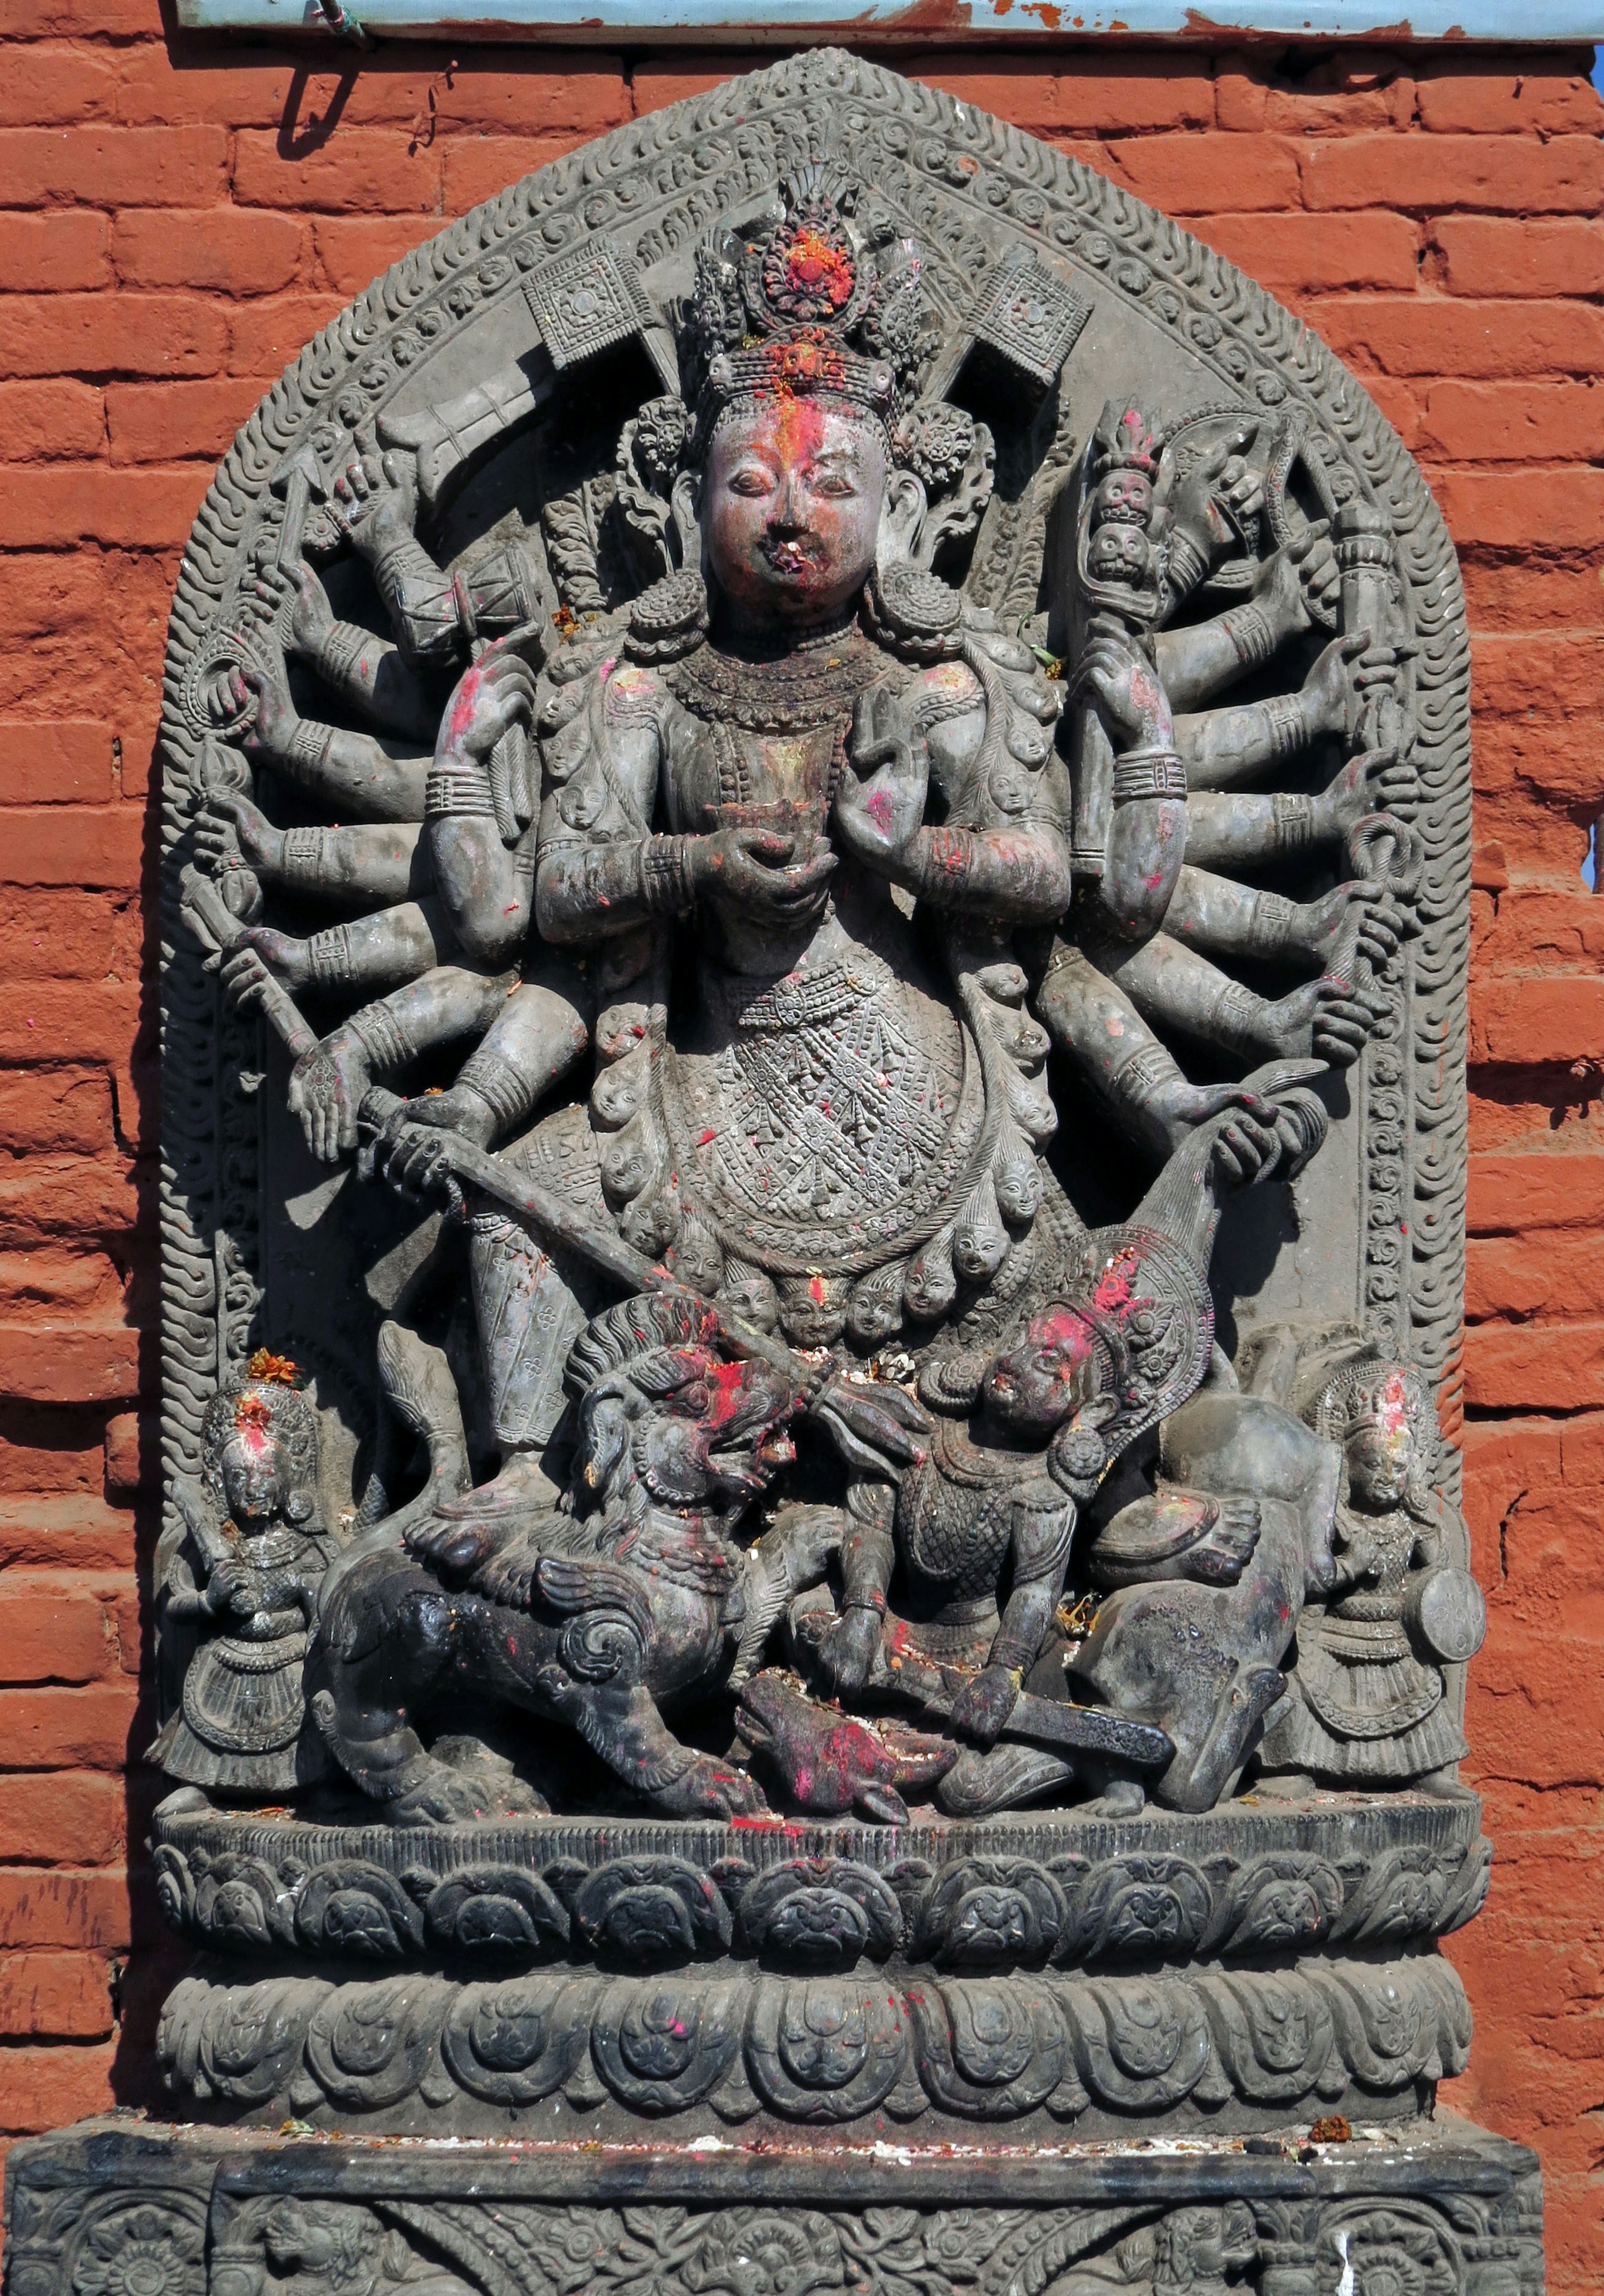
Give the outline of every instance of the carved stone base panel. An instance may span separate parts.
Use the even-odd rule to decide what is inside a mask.
[[[233,1954],[501,1971],[511,1964],[561,1962],[636,1969],[724,1956],[814,1973],[892,1960],[958,1974],[1005,1966],[1120,1966],[1161,1956],[1205,1958],[1398,1948],[1448,1933],[1473,1917],[1485,1896],[1491,1853],[1475,1802],[1320,1794],[1295,1806],[1241,1800],[1199,1817],[1163,1811],[1123,1820],[1025,1813],[977,1824],[740,1823],[621,1819],[535,1819],[446,1828],[312,1824],[287,1816],[186,1812],[159,1816],[153,1829],[158,1885],[169,1921],[197,1943]]]
[[[1386,1806],[1332,1795],[1294,1808],[1246,1802],[1205,1816],[1110,1821],[1028,1816],[977,1824],[745,1824],[553,1819],[448,1829],[321,1826],[259,1816],[173,1813],[157,1822],[159,1886],[177,1926],[223,1956],[175,1989],[162,2018],[160,2053],[174,2095],[228,2118],[471,2136],[527,2130],[620,2137],[668,2123],[684,2139],[735,2128],[965,2135],[980,2126],[1047,2143],[1144,2129],[1266,2129],[1297,2111],[1385,2120],[1415,2114],[1467,2058],[1470,2016],[1458,1977],[1432,1945],[1480,1905],[1487,1864],[1474,1804],[1400,1797]]]
[[[950,2205],[955,2164],[950,2148],[885,2144],[755,2149],[737,2136],[696,2146],[330,2141],[103,2120],[13,2146],[6,2165],[7,2283],[11,2296],[1009,2296],[1028,2289],[1064,2296],[1222,2296],[1227,2287],[1291,2296],[1542,2296],[1541,2183],[1534,2154],[1446,2115],[1316,2144],[1297,2127],[1279,2139],[1145,2145],[975,2146],[964,2154],[965,2206]]]
[[[1164,1968],[1139,1974],[1065,1977],[1026,1972],[976,1978],[861,1972],[788,1979],[724,1964],[639,1977],[549,1970],[465,1985],[442,1977],[396,1974],[368,1982],[290,1974],[243,1985],[218,1974],[185,1979],[167,2002],[158,2049],[174,2094],[273,2124],[288,2113],[321,2126],[473,2136],[522,2130],[621,2138],[671,2120],[677,2137],[750,2125],[784,2138],[800,2126],[897,2138],[904,2127],[963,2136],[979,2124],[1049,2144],[1070,2125],[1080,2136],[1113,2137],[1140,2128],[1263,2130],[1299,2111],[1386,2120],[1413,2116],[1468,2060],[1471,2015],[1457,1973],[1438,1954],[1383,1963],[1307,1958],[1279,1970]]]

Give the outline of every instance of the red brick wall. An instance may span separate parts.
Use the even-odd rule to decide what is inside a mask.
[[[0,2131],[34,2131],[144,2095],[162,1946],[145,1895],[126,1885],[125,1850],[141,1840],[152,1788],[124,1765],[150,1733],[139,1695],[152,1522],[137,1481],[136,1401],[155,1402],[153,1165],[149,797],[166,606],[190,519],[233,429],[309,334],[402,250],[519,175],[596,133],[740,69],[741,60],[399,48],[332,65],[328,46],[262,54],[160,35],[153,0],[0,0]],[[1469,1729],[1500,1859],[1489,1911],[1453,1949],[1477,2006],[1475,2065],[1453,2101],[1540,2146],[1549,2177],[1551,2284],[1575,2292],[1604,2284],[1604,2221],[1595,2181],[1604,2117],[1604,1886],[1599,1880],[1604,1751],[1604,1119],[1589,1055],[1604,1056],[1604,908],[1580,882],[1587,824],[1604,804],[1604,600],[1599,583],[1604,480],[1604,127],[1585,53],[1237,54],[1200,45],[1144,54],[1041,44],[1020,54],[948,52],[891,60],[1056,141],[1183,220],[1301,310],[1365,379],[1427,466],[1461,549],[1476,636],[1479,749],[1468,1489],[1493,1629],[1474,1679]]]

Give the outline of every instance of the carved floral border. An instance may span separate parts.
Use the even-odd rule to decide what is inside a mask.
[[[728,1965],[677,1969],[643,1977],[561,1969],[472,1982],[411,1972],[364,1981],[296,1972],[243,1985],[204,1974],[183,1979],[164,2005],[157,2050],[168,2086],[179,2095],[267,2113],[372,2115],[366,2126],[426,2129],[435,2114],[457,2136],[562,2103],[580,2120],[609,2103],[636,2120],[664,2120],[701,2110],[734,2127],[763,2112],[784,2123],[841,2128],[878,2113],[910,2124],[930,2112],[959,2122],[1074,2126],[1081,2134],[1212,2124],[1224,2106],[1232,2133],[1338,2104],[1370,2120],[1417,2113],[1436,2080],[1464,2070],[1472,2028],[1460,1977],[1439,1955],[1386,1962],[1306,1957],[1279,1970],[1175,1970],[1106,1977],[1044,1973],[891,1980],[870,1970],[789,1979]]]

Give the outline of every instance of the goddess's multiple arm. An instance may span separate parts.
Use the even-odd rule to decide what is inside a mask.
[[[1327,645],[1296,693],[1204,711],[1197,704],[1270,662],[1329,607],[1337,591],[1337,564],[1322,525],[1264,562],[1247,603],[1186,630],[1161,630],[1145,645],[1106,612],[1091,619],[1073,689],[1101,726],[1115,755],[1102,870],[1082,894],[1073,936],[1057,939],[1038,996],[1041,1017],[1096,1085],[1123,1130],[1156,1155],[1165,1154],[1232,1089],[1189,1085],[1164,1037],[1175,1031],[1248,1063],[1313,1053],[1339,1066],[1356,1059],[1374,1024],[1375,1012],[1349,975],[1355,955],[1378,968],[1396,951],[1404,920],[1380,883],[1358,878],[1312,901],[1299,902],[1237,877],[1342,845],[1362,816],[1382,806],[1408,810],[1416,791],[1413,773],[1388,750],[1353,758],[1319,793],[1262,794],[1236,788],[1328,741],[1344,739],[1359,719],[1359,692],[1400,670],[1385,633],[1346,632]],[[1265,996],[1211,959],[1295,964],[1318,974],[1279,997]],[[1208,566],[1194,525],[1180,560],[1202,578]]]
[[[361,1095],[376,1078],[400,1075],[429,1047],[464,1036],[481,1036],[510,1000],[532,907],[533,824],[508,843],[490,785],[490,758],[503,734],[532,709],[535,679],[521,657],[490,649],[457,683],[433,755],[409,753],[377,734],[318,723],[300,715],[282,668],[247,668],[234,674],[226,697],[242,719],[241,748],[346,818],[343,824],[278,829],[255,800],[234,794],[212,800],[196,831],[197,857],[214,872],[248,866],[267,885],[348,914],[304,938],[256,924],[222,972],[225,988],[244,1001],[263,963],[292,990],[382,992],[337,1026],[296,1068],[289,1095],[315,1153],[330,1160],[354,1144]],[[429,740],[440,714],[425,682],[432,664],[448,661],[460,633],[456,621],[441,641],[424,611],[424,594],[457,594],[410,532],[414,503],[401,456],[358,456],[341,485],[343,521],[396,625],[395,643],[337,619],[315,572],[264,572],[256,591],[296,654],[340,705],[396,735]],[[563,1003],[562,1034],[572,1041],[572,1014]]]
[[[922,673],[905,693],[882,685],[860,696],[834,818],[835,834],[849,855],[941,913],[1010,926],[1039,926],[1062,916],[1071,894],[1067,780],[1051,740],[1062,698],[1020,642],[989,631],[968,634],[962,659]]]

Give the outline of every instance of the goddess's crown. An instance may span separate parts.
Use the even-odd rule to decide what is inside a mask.
[[[723,406],[738,398],[824,392],[858,404],[890,425],[913,372],[919,329],[919,257],[912,244],[882,234],[877,247],[858,222],[859,187],[835,163],[813,162],[787,178],[780,189],[781,211],[748,234],[726,233],[699,247],[687,348],[703,430]]]

